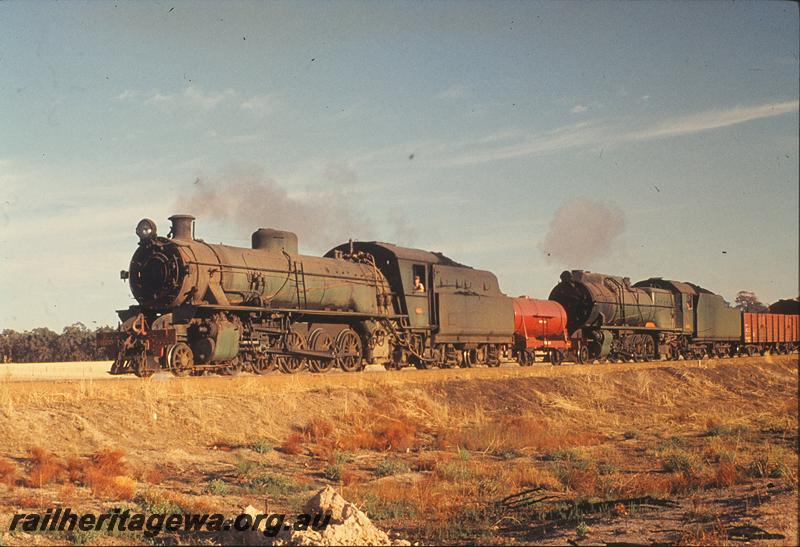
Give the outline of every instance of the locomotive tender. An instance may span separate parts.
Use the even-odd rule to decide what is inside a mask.
[[[794,351],[797,347],[799,315],[742,313],[729,307],[722,297],[691,283],[652,278],[633,284],[626,278],[576,270],[563,272],[548,300],[509,297],[501,291],[495,274],[460,264],[443,255],[381,242],[352,242],[339,245],[320,257],[299,254],[297,236],[291,232],[261,228],[252,233],[250,248],[207,243],[194,237],[194,216],[173,214],[169,236],[158,236],[154,222],[144,218],[135,229],[140,241],[127,271],[122,272],[138,304],[118,312],[121,322],[117,332],[98,333],[97,343],[115,359],[110,373],[148,376],[160,370],[179,375],[247,371],[262,374],[274,368],[289,374],[306,368],[313,372],[325,372],[335,367],[348,372],[359,371],[367,364],[380,364],[392,369],[411,365],[418,368],[489,365],[515,360],[523,366],[542,359],[557,364],[566,358],[581,363],[597,360],[647,360]]]

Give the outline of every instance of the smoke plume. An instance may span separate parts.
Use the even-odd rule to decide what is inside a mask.
[[[575,198],[567,201],[556,211],[544,240],[539,244],[539,248],[545,255],[548,262],[557,262],[571,268],[582,268],[610,252],[615,239],[624,232],[624,214],[618,207],[586,198]]]
[[[221,178],[197,178],[188,197],[176,203],[176,209],[193,214],[201,221],[211,219],[226,223],[234,223],[245,230],[248,235],[258,228],[274,228],[293,231],[298,235],[301,251],[322,250],[347,240],[355,234],[364,233],[363,227],[357,219],[361,218],[353,209],[346,195],[348,186],[342,183],[343,176],[339,173],[326,183],[324,191],[316,188],[293,195],[273,178],[267,176],[258,168],[237,168],[228,170]]]

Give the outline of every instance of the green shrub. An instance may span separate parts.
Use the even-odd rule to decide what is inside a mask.
[[[449,461],[438,464],[436,467],[436,473],[443,479],[452,482],[461,482],[470,480],[473,476],[473,473],[464,461]]]
[[[333,464],[338,465],[342,465],[353,461],[353,456],[351,453],[339,450],[335,450],[331,456],[331,460]]]
[[[732,426],[724,424],[715,424],[708,428],[704,435],[709,437],[718,436],[728,436],[735,435],[739,436],[747,433],[748,429],[746,426]]]
[[[381,477],[410,472],[409,466],[403,461],[399,459],[393,459],[389,458],[379,463],[376,468],[376,475]]]
[[[259,466],[257,462],[247,459],[238,455],[236,463],[236,471],[237,475],[244,478],[256,471]]]
[[[402,519],[413,519],[420,516],[420,512],[419,508],[407,500],[394,500],[384,499],[371,492],[364,497],[363,503],[365,511],[371,519],[379,520]]]
[[[581,453],[574,449],[568,448],[566,449],[558,449],[551,452],[545,458],[552,461],[559,461],[578,462],[583,460]]]
[[[610,475],[615,473],[619,470],[616,465],[610,462],[600,462],[597,466],[597,472],[601,475]]]
[[[223,480],[219,479],[213,479],[206,485],[205,489],[206,493],[217,495],[227,495],[230,491],[230,485]]]
[[[517,458],[521,455],[517,450],[513,449],[504,449],[495,453],[498,457],[504,460],[509,460]]]
[[[287,496],[298,491],[300,487],[293,478],[274,473],[267,472],[256,474],[247,481],[244,485],[245,489],[251,493],[258,493],[265,492],[273,496]]]
[[[660,441],[657,445],[657,450],[661,452],[677,448],[684,448],[686,445],[686,441],[682,438],[677,436],[673,436],[668,439]]]
[[[672,472],[678,471],[689,474],[693,474],[697,472],[699,465],[697,460],[693,455],[681,450],[675,450],[665,455],[662,461],[662,466],[665,471]]]
[[[323,474],[326,479],[331,481],[336,482],[340,481],[342,477],[343,467],[341,464],[332,464],[325,469]]]
[[[270,452],[275,448],[272,444],[264,440],[253,443],[249,447],[254,451],[260,454],[265,454]]]

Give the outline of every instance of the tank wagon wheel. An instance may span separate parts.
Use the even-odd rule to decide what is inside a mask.
[[[554,349],[550,350],[549,359],[551,364],[555,366],[561,364],[563,360],[563,356],[559,350]]]
[[[282,355],[277,358],[278,369],[285,373],[290,374],[298,372],[306,363],[305,359],[286,355]],[[306,349],[306,339],[300,332],[292,328],[286,336],[286,347],[289,351]]]
[[[191,349],[186,343],[180,342],[179,343],[169,346],[167,350],[167,365],[171,372],[177,376],[185,376],[190,373],[194,365],[193,358],[193,354]]]
[[[361,370],[362,366],[362,344],[360,338],[356,332],[349,328],[343,330],[337,335],[335,343],[337,357],[336,362],[341,369],[346,372],[355,372]]]
[[[316,328],[311,333],[308,340],[309,349],[313,351],[331,353],[335,346],[333,338],[321,328]],[[308,365],[311,372],[319,373],[326,372],[332,369],[334,364],[333,359],[310,359]]]
[[[582,344],[577,351],[576,359],[579,364],[585,364],[589,362],[589,355],[588,348]]]

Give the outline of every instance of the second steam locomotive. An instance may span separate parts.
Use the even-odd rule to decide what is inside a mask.
[[[462,265],[440,254],[378,242],[347,242],[318,257],[299,254],[296,234],[272,229],[257,229],[252,235],[250,248],[211,244],[194,237],[194,217],[174,214],[168,237],[158,236],[155,223],[144,218],[135,229],[140,242],[123,279],[128,279],[137,305],[118,312],[122,323],[116,332],[98,334],[98,343],[113,356],[112,374],[132,373],[144,377],[163,370],[179,375],[249,371],[261,374],[273,369],[291,374],[305,368],[317,373],[337,368],[349,372],[361,370],[366,364],[380,364],[391,369],[410,365],[419,368],[485,365],[496,366],[510,360],[526,365],[540,359],[556,363],[566,358],[581,362],[606,359],[647,359],[731,355],[759,351],[794,351],[798,341],[798,315],[744,314],[728,306],[721,297],[693,284],[653,278],[631,285],[628,279],[580,271],[564,272],[547,301],[502,294],[495,274]]]

